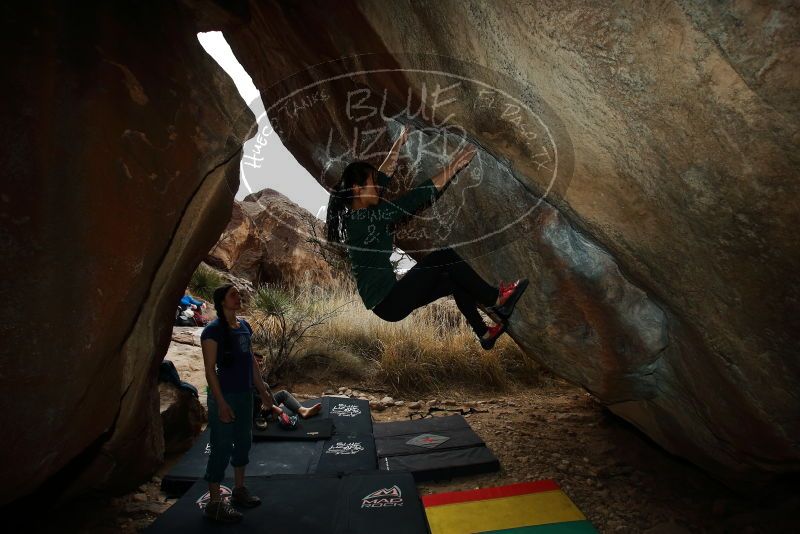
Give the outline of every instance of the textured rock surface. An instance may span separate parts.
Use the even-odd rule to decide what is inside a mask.
[[[3,7],[7,105],[0,116],[4,176],[0,192],[0,278],[4,303],[0,312],[0,381],[1,427],[12,437],[2,444],[0,504],[28,494],[48,480],[42,490],[47,502],[88,487],[112,490],[133,488],[149,476],[164,456],[156,368],[167,349],[175,306],[193,270],[214,243],[227,222],[238,181],[238,160],[255,119],[229,79],[199,45],[190,12],[170,4],[105,3],[91,6],[39,5]]]
[[[203,424],[207,422],[207,415],[206,410],[199,400],[191,393],[172,384],[160,383],[158,387],[160,396],[160,412],[164,434],[164,455],[173,454],[188,450],[191,446],[195,437],[201,432]],[[185,380],[184,376],[180,377]]]
[[[440,80],[421,69],[455,72],[466,79],[479,77],[494,89],[513,92],[552,126],[561,166],[549,182],[518,124],[502,110],[480,108],[481,91],[466,83],[445,110],[483,150],[467,179],[444,192],[437,216],[411,225],[434,228],[448,214],[457,218],[444,233],[418,234],[398,242],[407,252],[419,243],[471,243],[458,249],[484,277],[507,280],[524,273],[532,282],[509,331],[525,350],[558,374],[582,385],[666,448],[697,463],[724,479],[758,479],[800,468],[800,402],[798,391],[798,222],[797,181],[800,134],[798,130],[797,8],[788,3],[764,5],[671,1],[655,4],[573,5],[566,2],[365,2],[322,14],[309,7],[250,6],[246,17],[225,27],[225,36],[267,101],[275,129],[298,160],[328,188],[336,183],[344,163],[356,154],[377,163],[391,139],[365,133],[384,124],[381,115],[354,114],[347,97],[366,89],[385,99],[382,115],[391,116],[405,108],[411,86],[415,112]],[[384,70],[340,78],[316,93],[296,90],[325,78],[379,67]],[[437,159],[429,154],[418,164],[416,181],[436,169]],[[417,127],[431,126],[437,116],[415,116]],[[481,238],[511,221],[516,222],[490,241]],[[387,51],[438,53],[427,58]],[[348,152],[348,137],[356,138],[355,151]],[[323,62],[348,55],[351,60]],[[478,174],[480,188],[469,181]]]
[[[234,203],[231,220],[219,240],[209,253],[205,261],[210,265],[251,281],[255,287],[263,283],[275,283],[296,284],[308,276],[310,284],[325,285],[332,283],[333,276],[329,265],[315,252],[312,244],[306,241],[305,234],[321,236],[323,224],[309,212],[297,205],[282,194],[271,189],[265,189]],[[316,232],[311,233],[311,224]]]
[[[232,284],[239,290],[243,303],[249,303],[255,292],[255,288],[250,280],[242,277],[236,276],[227,271],[211,266],[204,262],[201,262],[198,267],[207,269],[215,273],[226,283]],[[211,318],[216,318],[216,313],[212,306],[209,306],[206,315]]]
[[[207,382],[205,376],[205,370],[200,343],[200,335],[203,328],[187,327],[175,327],[173,330],[172,339],[164,359],[172,361],[176,368],[182,380],[194,385],[198,390],[200,404],[207,410]]]

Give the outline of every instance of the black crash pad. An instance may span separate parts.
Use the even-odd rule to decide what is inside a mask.
[[[252,443],[249,455],[249,463],[246,469],[247,474],[252,476],[284,474],[306,474],[312,472],[315,464],[320,455],[324,441],[261,441]],[[196,480],[204,476],[210,452],[210,429],[206,427],[193,446],[163,478],[161,487],[169,495],[179,495],[186,491]],[[226,476],[233,476],[233,468],[229,465],[226,471]]]
[[[349,398],[326,396],[322,398],[323,407],[322,411],[325,417],[329,417],[333,420],[334,426],[334,435],[341,434],[373,434],[373,425],[368,401]]]
[[[377,455],[382,457],[424,453],[431,450],[445,450],[481,446],[485,445],[484,441],[470,428],[453,430],[432,430],[428,432],[403,434],[396,436],[390,436],[376,439]]]
[[[383,457],[410,454],[419,454],[435,450],[439,451],[444,450],[470,447],[485,446],[484,441],[474,432],[465,419],[460,414],[441,417],[435,417],[406,421],[379,423],[375,423],[375,438],[378,457]]]
[[[418,481],[448,478],[499,470],[499,461],[461,415],[452,415],[413,420],[375,424],[374,430],[379,469],[389,471],[410,471]]]
[[[430,417],[419,419],[410,420],[375,423],[374,428],[374,435],[375,439],[406,434],[417,434],[436,431],[466,429],[471,428],[465,418],[460,415],[447,415],[449,416]]]
[[[303,406],[310,407],[318,402],[322,405],[319,413],[315,416],[306,420],[298,419],[298,428],[291,430],[285,430],[276,425],[270,425],[266,431],[259,431],[254,427],[253,431],[254,439],[326,439],[335,434],[371,434],[373,429],[370,409],[368,401],[355,399],[325,396],[325,397],[309,399],[301,402]],[[328,421],[332,424],[332,428],[328,432]],[[320,432],[319,436],[312,432]],[[292,413],[287,407],[287,412]],[[301,427],[307,431],[301,431]]]
[[[306,440],[329,439],[333,433],[333,421],[327,414],[324,398],[314,398],[299,402],[305,407],[311,407],[319,402],[321,406],[320,412],[307,420],[298,417],[297,426],[293,429],[284,429],[277,422],[274,417],[268,420],[268,426],[266,430],[260,430],[253,426],[252,431],[254,440],[268,439],[285,440]],[[284,405],[280,404],[289,415],[298,415]]]
[[[500,467],[499,461],[486,446],[428,452],[427,453],[395,456],[382,458],[378,460],[380,470],[394,472],[410,472],[417,482],[447,479],[458,476],[465,476],[498,471]]]
[[[333,423],[333,434],[326,440],[289,440],[273,439],[254,441],[249,452],[250,461],[246,471],[248,476],[265,476],[281,474],[303,474],[316,473],[319,466],[325,472],[343,472],[376,469],[375,445],[371,438],[373,427],[368,401],[326,396],[301,402],[305,406],[311,406],[317,402],[322,402],[322,409],[318,415],[303,422],[328,419]],[[162,479],[162,488],[168,495],[181,495],[197,480],[204,476],[208,459],[210,429],[206,428],[197,439],[194,445]],[[344,436],[370,436],[363,443],[366,454],[340,455],[339,459],[329,458],[333,453],[323,457],[323,451],[332,439]],[[232,476],[233,468],[229,465],[225,476]]]
[[[266,430],[260,430],[253,427],[253,440],[316,440],[327,439],[331,437],[333,433],[333,422],[331,418],[318,415],[307,419],[298,418],[297,425],[294,429],[283,429],[275,418],[268,420],[268,425]]]
[[[349,473],[361,471],[377,470],[377,460],[374,439],[371,434],[352,434],[350,435],[338,435],[324,442],[323,448],[320,452],[318,461],[316,462],[314,472],[321,473]]]
[[[311,441],[263,441],[253,442],[249,454],[250,462],[245,470],[248,476],[266,476],[280,474],[341,473],[377,470],[377,460],[374,441],[371,434],[351,434],[334,436],[327,440]],[[182,495],[197,479],[202,479],[205,473],[208,460],[208,440],[210,432],[207,428],[200,436],[195,444],[169,472],[162,479],[161,487],[169,496]],[[229,465],[225,476],[233,476],[233,468]]]
[[[236,532],[324,534],[422,534],[428,532],[424,510],[413,479],[408,473],[384,473],[376,471],[342,476],[320,474],[298,476],[247,477],[245,484],[252,493],[261,497],[262,505],[251,509],[241,509],[244,519],[235,526],[218,525],[210,522],[202,516],[202,506],[207,499],[207,484],[201,479],[188,492],[145,530],[152,533],[217,532],[225,528]],[[222,484],[223,494],[232,489],[232,480],[226,479]]]

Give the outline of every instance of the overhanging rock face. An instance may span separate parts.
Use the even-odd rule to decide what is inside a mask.
[[[450,244],[491,282],[528,276],[532,283],[513,320],[510,333],[525,350],[560,375],[586,388],[669,450],[694,461],[725,480],[760,479],[800,468],[800,402],[798,390],[798,217],[797,186],[800,107],[796,44],[798,14],[790,8],[708,7],[702,2],[669,2],[647,7],[573,7],[567,3],[443,2],[428,3],[372,1],[321,12],[305,6],[280,7],[250,4],[218,25],[261,91],[274,128],[298,160],[326,187],[335,185],[345,164],[356,156],[378,164],[403,121],[417,128],[397,178],[397,193],[435,172],[447,160],[440,152],[461,134],[482,149],[459,183],[452,183],[437,204],[413,220],[399,237],[399,246],[420,258],[429,247]],[[506,102],[485,103],[491,94]]]

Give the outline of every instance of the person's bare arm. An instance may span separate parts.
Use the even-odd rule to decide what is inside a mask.
[[[274,400],[265,382],[264,382],[258,362],[254,353],[252,358],[253,364],[253,382],[260,395],[262,404],[262,409],[275,411]]]
[[[253,381],[256,388],[261,395],[269,395],[269,392],[263,379],[259,365],[255,356],[252,357],[253,369]]]
[[[477,147],[470,145],[456,153],[450,163],[447,164],[440,173],[431,178],[433,183],[439,191],[454,177],[457,172],[467,166],[477,152]]]
[[[201,342],[205,371],[205,376],[211,392],[218,404],[220,421],[227,423],[233,421],[235,415],[223,396],[220,383],[215,370],[217,355],[217,342],[212,339],[206,339]]]
[[[380,171],[390,177],[394,172],[396,167],[400,149],[406,141],[409,131],[408,127],[404,125],[402,130],[398,138],[394,143],[389,152],[389,153],[379,168]]]

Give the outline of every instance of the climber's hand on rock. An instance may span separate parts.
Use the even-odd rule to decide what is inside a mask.
[[[451,163],[453,170],[453,172],[457,172],[467,166],[471,160],[477,152],[477,148],[473,145],[469,145],[469,146],[461,150],[455,154]]]
[[[401,143],[405,143],[408,137],[411,127],[408,125],[403,125],[399,137]]]

